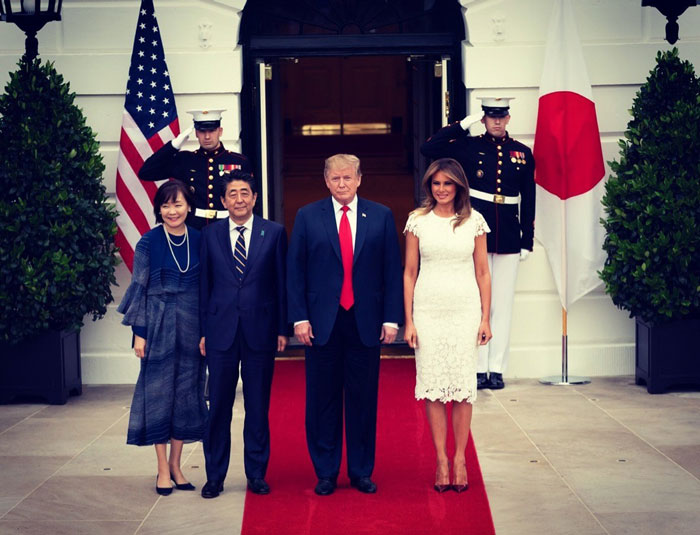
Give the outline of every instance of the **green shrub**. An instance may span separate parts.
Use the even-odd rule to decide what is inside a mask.
[[[602,222],[607,232],[604,247],[607,257],[601,276],[614,303],[634,316],[655,324],[700,315],[700,82],[691,64],[679,58],[678,49],[657,53],[657,64],[637,94],[631,112],[633,117],[622,140],[619,162],[610,162],[613,173],[609,178],[603,202],[607,216]]]
[[[110,284],[115,283],[114,268],[117,263],[113,238],[116,231],[114,208],[108,204],[102,177],[104,167],[95,135],[86,124],[82,112],[74,103],[75,95],[50,63],[42,65],[39,60],[29,61],[23,56],[16,72],[12,73],[0,102],[0,342],[14,343],[47,329],[78,329],[85,315],[92,314],[93,320],[103,316],[112,298]]]

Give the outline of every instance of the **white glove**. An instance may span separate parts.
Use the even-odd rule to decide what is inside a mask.
[[[484,115],[482,111],[481,113],[472,114],[466,117],[460,121],[460,125],[464,131],[468,131],[470,127],[477,123],[481,122],[481,120]]]
[[[520,261],[523,261],[527,259],[530,253],[530,251],[526,249],[521,249],[520,254]]]
[[[186,130],[180,133],[177,137],[172,140],[172,146],[179,151],[184,143],[185,143],[194,130],[194,125]]]

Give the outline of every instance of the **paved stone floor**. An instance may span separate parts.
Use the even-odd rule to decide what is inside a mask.
[[[700,523],[700,392],[686,391],[650,396],[629,377],[594,378],[592,384],[566,387],[541,385],[534,379],[511,380],[503,391],[481,391],[475,407],[473,431],[498,535],[696,534]],[[205,477],[201,443],[184,447],[183,470],[199,489],[193,493],[175,491],[170,497],[158,497],[153,489],[155,481],[155,455],[152,448],[138,448],[124,445],[132,386],[88,386],[81,397],[72,397],[65,406],[14,404],[0,406],[0,534],[228,534],[240,532],[245,487],[240,439],[234,441],[232,464],[223,494],[216,500],[203,500],[198,494]],[[241,437],[242,414],[237,403],[232,436]]]

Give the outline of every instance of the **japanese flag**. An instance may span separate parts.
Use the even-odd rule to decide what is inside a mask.
[[[605,171],[595,107],[570,0],[555,0],[546,46],[544,66],[540,87],[538,113],[534,147],[534,156],[537,164],[535,178],[537,190],[535,236],[546,250],[562,305],[566,310],[570,304],[601,284],[596,271],[602,269],[605,257],[603,249],[604,230],[599,221],[603,214],[601,200],[604,190]]]

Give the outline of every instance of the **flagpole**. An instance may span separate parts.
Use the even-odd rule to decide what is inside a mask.
[[[551,385],[560,385],[587,384],[591,382],[589,378],[585,377],[570,377],[568,374],[568,319],[566,307],[562,306],[562,369],[561,376],[552,376],[541,378],[539,383]],[[566,206],[564,202],[560,202],[561,230],[561,264],[562,268],[561,279],[562,294],[564,298],[564,302],[568,304],[567,253],[567,243],[566,234],[567,230],[566,219]]]
[[[562,369],[561,376],[550,376],[539,379],[539,382],[543,384],[563,386],[568,385],[588,384],[592,381],[588,377],[574,376],[568,376],[568,344],[567,321],[567,313],[566,309],[562,307]]]
[[[567,313],[566,309],[562,306],[562,379],[561,377],[562,382],[566,382],[568,379],[568,338]]]

